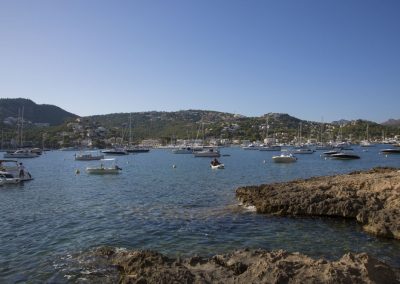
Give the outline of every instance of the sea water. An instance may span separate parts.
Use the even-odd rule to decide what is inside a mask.
[[[194,255],[208,256],[219,253],[226,253],[239,248],[260,248],[270,250],[283,249],[292,252],[298,251],[313,257],[335,259],[348,252],[366,252],[396,267],[400,267],[400,241],[377,238],[364,232],[355,221],[331,218],[292,218],[261,215],[239,206],[235,196],[235,189],[240,186],[285,181],[300,178],[338,174],[380,166],[400,167],[400,155],[382,155],[378,153],[383,146],[368,148],[354,148],[362,159],[347,161],[324,159],[321,152],[299,155],[297,163],[285,164],[273,164],[272,157],[277,152],[246,151],[239,148],[222,148],[220,153],[230,155],[219,158],[226,165],[224,170],[213,170],[209,168],[210,158],[196,158],[192,155],[174,154],[169,150],[152,150],[148,153],[117,157],[117,164],[123,169],[119,175],[88,175],[84,169],[99,162],[74,161],[74,152],[50,151],[38,158],[22,160],[35,179],[24,184],[0,187],[0,282],[63,282],[94,279],[86,276],[90,273],[81,261],[70,261],[94,248],[104,245],[129,249],[149,249],[158,251],[172,257]],[[75,174],[78,168],[81,174]]]

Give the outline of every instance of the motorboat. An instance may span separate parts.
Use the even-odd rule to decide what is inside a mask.
[[[122,169],[115,164],[115,159],[102,159],[100,165],[95,167],[88,167],[86,168],[86,172],[89,174],[97,174],[101,175],[108,174],[119,174]],[[110,165],[105,165],[105,164],[109,164]]]
[[[356,159],[360,159],[360,156],[357,155],[353,153],[338,152],[340,153],[333,154],[328,157],[330,157],[334,159],[347,160]]]
[[[256,144],[249,144],[248,146],[242,147],[244,150],[259,150],[260,146]]]
[[[6,153],[2,156],[5,158],[31,158],[40,157],[38,156],[40,155],[35,152],[30,151],[32,150],[26,149],[22,149],[12,152]]]
[[[129,153],[146,153],[150,151],[150,149],[145,147],[139,146],[133,146],[131,147],[127,147],[125,150]]]
[[[382,149],[380,152],[383,154],[400,154],[400,149]]]
[[[281,146],[277,145],[263,145],[265,146],[260,146],[259,149],[259,151],[281,151]]]
[[[180,148],[172,150],[172,153],[175,154],[192,154],[194,150],[192,149],[194,148],[188,147],[180,147]]]
[[[330,155],[341,153],[339,150],[330,150],[332,151],[323,152],[323,155],[328,156],[332,156]]]
[[[16,160],[0,160],[0,171],[4,174],[9,174],[16,178],[20,179],[22,181],[28,181],[33,179],[29,171],[24,167],[22,163],[18,163],[18,161]]]
[[[75,154],[75,160],[80,161],[86,161],[99,160],[104,159],[104,155],[99,153],[85,152],[86,153]]]
[[[307,148],[300,148],[296,149],[292,152],[295,154],[311,154],[315,152],[313,149]]]
[[[6,172],[0,171],[0,185],[9,184],[15,184],[20,183],[21,179],[13,176],[12,174]]]
[[[224,169],[224,164],[220,164],[214,165],[210,164],[211,169]]]
[[[212,148],[208,149],[206,149],[202,151],[194,152],[194,157],[220,157],[220,153],[219,151]]]
[[[281,155],[277,156],[273,156],[272,158],[274,162],[279,163],[287,163],[296,162],[297,160],[297,158],[291,154],[287,154],[283,153]]]
[[[106,149],[101,152],[107,155],[128,155],[128,153],[125,149],[121,148],[114,148],[110,149]]]

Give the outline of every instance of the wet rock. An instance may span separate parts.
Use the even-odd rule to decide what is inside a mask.
[[[299,253],[289,253],[281,250],[269,252],[264,250],[237,250],[232,253],[223,255],[217,255],[210,258],[192,257],[181,260],[171,259],[156,252],[146,251],[116,251],[103,255],[111,265],[119,266],[121,275],[120,283],[400,283],[399,276],[399,271],[363,253],[355,254],[348,253],[338,260],[330,262],[322,259],[316,260]]]
[[[393,168],[375,168],[368,171],[359,171],[343,175],[322,177],[256,186],[241,187],[236,190],[236,197],[244,204],[256,207],[257,212],[261,213],[281,215],[322,216],[353,218],[362,224],[365,231],[383,237],[400,239],[400,172]]]

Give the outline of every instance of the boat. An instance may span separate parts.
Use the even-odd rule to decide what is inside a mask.
[[[247,146],[241,148],[244,150],[259,150],[260,146],[259,148],[259,145],[255,144],[250,144]]]
[[[34,158],[39,157],[39,154],[38,154],[27,149],[21,149],[13,152],[6,153],[2,156],[5,158]]]
[[[172,153],[175,154],[192,154],[194,150],[190,147],[180,147],[180,148],[172,150]]]
[[[124,149],[129,153],[146,153],[150,151],[150,149],[145,147],[139,146],[131,146]]]
[[[259,151],[281,151],[281,146],[277,145],[263,145],[265,146],[260,146],[259,149]]]
[[[20,183],[21,179],[19,178],[14,177],[12,174],[5,172],[0,171],[0,185],[9,184],[15,184]]]
[[[356,159],[360,159],[360,156],[357,155],[353,153],[338,152],[340,153],[333,154],[328,157],[330,157],[334,159],[347,160]]]
[[[361,147],[372,147],[376,145],[372,143],[369,140],[369,134],[368,130],[369,126],[367,124],[366,133],[366,139],[361,141],[360,144]]]
[[[89,174],[97,174],[101,175],[106,174],[119,174],[122,169],[115,164],[115,159],[102,159],[100,165],[96,167],[88,167],[86,168],[86,172]],[[110,163],[112,164],[108,166],[104,166],[105,163]]]
[[[222,164],[214,165],[210,164],[211,169],[224,169],[224,164]]]
[[[279,163],[287,163],[296,162],[297,160],[297,158],[291,154],[286,154],[282,153],[281,155],[277,156],[273,156],[272,158],[274,162]]]
[[[99,160],[104,159],[104,155],[99,153],[97,154],[89,152],[84,152],[86,153],[75,154],[75,160],[80,161],[86,161]]]
[[[107,155],[128,155],[128,153],[125,149],[121,148],[110,148],[112,149],[107,149],[102,151],[102,153],[106,154]]]
[[[328,156],[332,156],[330,155],[341,153],[339,150],[330,150],[332,151],[323,152],[323,155]]]
[[[380,152],[383,154],[400,154],[400,149],[382,149]]]
[[[220,157],[220,153],[219,151],[212,148],[208,149],[206,149],[202,151],[194,152],[194,157]]]
[[[313,149],[307,148],[300,148],[296,149],[292,152],[295,154],[311,154],[315,152]]]
[[[9,174],[16,178],[20,179],[22,181],[28,181],[33,179],[29,171],[24,167],[22,163],[20,163],[16,160],[0,160],[0,171],[4,174]]]

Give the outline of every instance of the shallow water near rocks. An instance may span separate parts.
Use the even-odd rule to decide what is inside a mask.
[[[313,257],[335,259],[347,252],[366,252],[396,267],[400,267],[400,241],[376,238],[363,232],[355,221],[330,218],[289,218],[260,215],[239,206],[235,196],[237,186],[267,183],[317,176],[338,174],[380,166],[400,167],[400,155],[387,156],[379,155],[382,146],[367,149],[355,148],[362,159],[350,161],[331,160],[320,157],[320,151],[310,155],[299,155],[296,164],[274,164],[271,157],[277,153],[271,152],[247,151],[237,148],[224,148],[220,151],[231,156],[219,158],[225,165],[225,170],[211,170],[209,166],[210,158],[195,158],[191,155],[177,155],[168,150],[153,150],[148,153],[118,157],[117,162],[123,169],[120,175],[100,176],[86,174],[84,168],[97,162],[74,162],[74,152],[51,151],[38,158],[23,161],[35,179],[22,185],[0,187],[0,282],[43,282],[94,281],[99,277],[104,280],[105,274],[112,283],[114,270],[90,259],[90,250],[103,245],[131,249],[150,249],[175,257],[195,254],[208,256],[219,253],[226,253],[238,248],[261,248],[269,250],[284,249],[292,252],[297,251]],[[76,169],[80,169],[81,174],[75,175]]]

